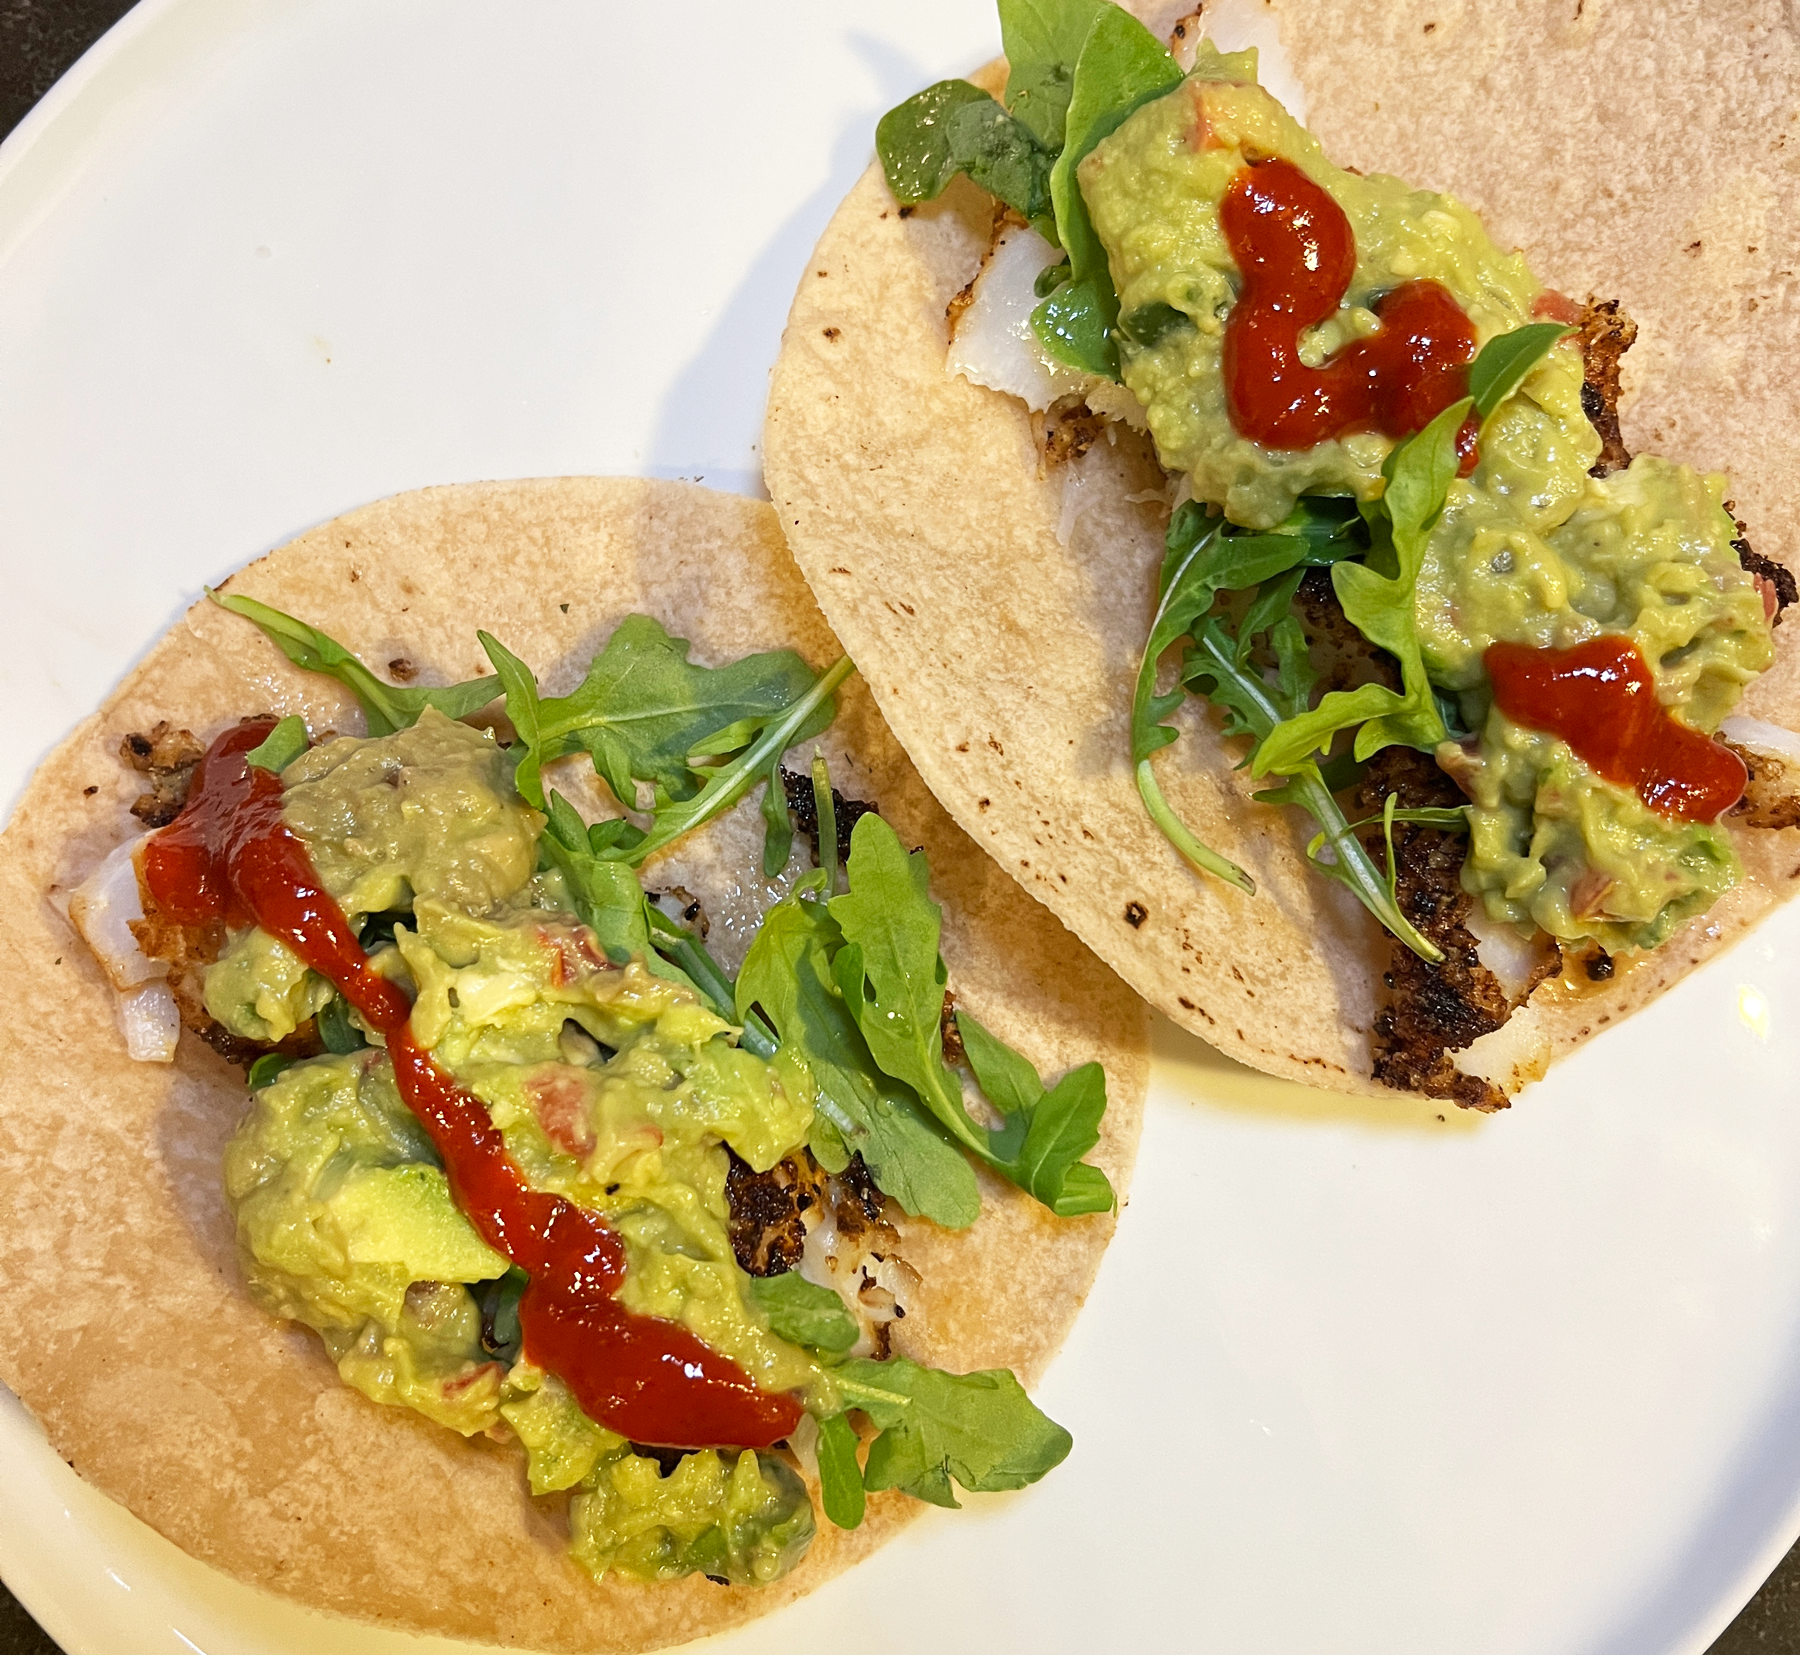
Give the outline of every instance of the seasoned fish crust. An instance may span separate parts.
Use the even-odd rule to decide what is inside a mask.
[[[1478,958],[1476,939],[1464,923],[1475,899],[1460,884],[1466,844],[1462,835],[1413,824],[1396,824],[1393,832],[1399,907],[1416,928],[1443,951],[1444,961],[1433,966],[1397,939],[1389,938],[1391,957],[1384,979],[1392,998],[1377,1016],[1372,1034],[1373,1075],[1382,1085],[1454,1101],[1458,1106],[1490,1112],[1508,1107],[1508,1099],[1493,1083],[1458,1071],[1449,1054],[1502,1027],[1513,1009],[1497,978]],[[1379,817],[1390,793],[1404,810],[1456,806],[1467,801],[1430,756],[1408,747],[1390,747],[1373,757],[1357,789],[1358,815]],[[1378,830],[1368,840],[1374,860],[1385,867],[1386,846]]]
[[[191,731],[159,720],[149,733],[130,732],[121,739],[118,755],[125,764],[148,779],[148,789],[130,807],[132,815],[153,830],[173,821],[185,804],[194,771],[205,751]]]
[[[1636,340],[1637,326],[1615,300],[1596,300],[1590,297],[1581,314],[1578,337],[1584,360],[1583,409],[1603,443],[1601,455],[1590,469],[1591,476],[1602,477],[1628,466],[1632,457],[1622,437],[1618,411],[1620,391],[1620,359]]]

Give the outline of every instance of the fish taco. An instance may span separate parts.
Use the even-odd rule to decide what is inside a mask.
[[[766,505],[675,483],[568,479],[428,489],[354,511],[269,554],[199,602],[37,772],[0,843],[11,996],[0,1108],[0,1371],[75,1470],[202,1561],[314,1607],[397,1628],[540,1648],[634,1650],[681,1642],[778,1607],[863,1556],[924,1504],[1036,1483],[1072,1443],[1027,1397],[1091,1283],[1128,1175],[1146,1080],[1146,1015],[1134,995],[960,835],[920,784],[812,604]]]
[[[879,123],[876,162],[837,213],[802,278],[770,395],[765,447],[770,489],[798,562],[920,773],[959,824],[1157,1007],[1245,1063],[1349,1092],[1397,1088],[1491,1111],[1568,1050],[1643,1004],[1754,923],[1800,881],[1800,702],[1793,533],[1778,492],[1796,457],[1795,188],[1780,156],[1800,75],[1800,54],[1774,12],[1590,7],[1345,9],[1314,0],[1212,5],[1154,28],[1106,0],[999,3],[1008,63],[918,92]]]

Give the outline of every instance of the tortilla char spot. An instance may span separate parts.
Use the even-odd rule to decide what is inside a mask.
[[[841,329],[836,326],[827,326],[822,331],[823,335],[828,341],[835,342],[841,335]]]
[[[1124,916],[1126,923],[1135,929],[1141,927],[1148,915],[1148,909],[1141,901],[1133,900],[1126,905]]]
[[[987,745],[996,753],[1004,756],[1005,749],[1000,741],[991,734],[987,739]]]
[[[90,785],[83,789],[84,795],[90,797],[97,793],[99,789],[97,785]]]
[[[978,800],[977,809],[984,811],[990,808],[991,800],[985,797]],[[1800,877],[1800,867],[1795,870],[1795,877]]]
[[[1201,1009],[1193,1002],[1185,997],[1178,997],[1178,1003],[1186,1010],[1197,1012]]]
[[[839,566],[834,566],[830,571],[831,573],[847,576],[851,574],[851,570],[847,568]]]
[[[913,214],[915,210],[912,206],[903,206],[898,209],[898,215],[902,220],[909,219]],[[881,216],[885,217],[885,213]]]
[[[955,750],[959,753],[967,753],[970,749],[970,745],[967,741],[957,744]]]

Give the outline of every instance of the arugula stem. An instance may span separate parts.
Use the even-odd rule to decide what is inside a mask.
[[[821,674],[809,691],[797,701],[750,746],[719,770],[693,798],[659,813],[652,829],[624,858],[632,867],[640,867],[649,856],[736,803],[754,784],[769,774],[772,762],[791,743],[794,733],[856,668],[846,655]]]
[[[713,1010],[728,1021],[737,1023],[735,984],[698,938],[665,915],[653,902],[648,905],[656,950],[681,967],[697,990],[710,1002]],[[777,1043],[753,1018],[745,1021],[739,1045],[766,1059],[775,1055]]]
[[[1444,955],[1408,921],[1320,775],[1317,764],[1310,760],[1284,775],[1283,802],[1298,804],[1323,830],[1307,845],[1307,858],[1323,871],[1347,886],[1388,930],[1428,962],[1440,963]],[[1260,676],[1240,665],[1230,650],[1222,648],[1218,634],[1209,628],[1194,640],[1198,648],[1209,659],[1213,676],[1230,682],[1238,699],[1238,711],[1251,717],[1259,743],[1281,721],[1282,713]],[[1322,863],[1316,853],[1329,842],[1337,859],[1335,866]]]
[[[1134,750],[1138,750],[1141,725],[1152,716],[1157,668],[1163,652],[1178,639],[1164,634],[1172,628],[1168,619],[1189,571],[1218,538],[1217,526],[1197,538],[1176,567],[1165,575],[1163,589],[1141,659],[1134,691],[1132,713]],[[1200,841],[1184,824],[1164,797],[1151,766],[1151,753],[1145,752],[1135,765],[1136,784],[1151,819],[1185,858],[1204,872],[1209,872],[1251,895],[1255,894],[1255,882],[1238,866]],[[1176,739],[1172,729],[1158,738],[1163,745]]]
[[[828,767],[822,754],[815,750],[811,776],[814,792],[817,827],[817,846],[819,865],[825,874],[824,894],[828,898],[836,893],[838,864],[837,824]]]
[[[1145,757],[1135,766],[1138,791],[1152,819],[1180,853],[1205,872],[1209,872],[1252,896],[1256,890],[1254,880],[1241,868],[1197,839],[1168,804],[1155,778],[1150,757]]]
[[[1324,830],[1307,846],[1308,859],[1318,863],[1317,849],[1328,842],[1334,851],[1344,882],[1385,927],[1415,953],[1433,965],[1443,961],[1443,952],[1416,930],[1400,910],[1388,880],[1382,877],[1314,766],[1290,778],[1302,806]]]

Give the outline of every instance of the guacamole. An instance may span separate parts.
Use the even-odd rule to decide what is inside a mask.
[[[1762,591],[1737,558],[1724,478],[1648,455],[1609,475],[1592,476],[1602,445],[1583,408],[1583,353],[1567,338],[1552,346],[1485,424],[1473,474],[1455,479],[1425,546],[1410,617],[1429,680],[1459,712],[1468,740],[1445,743],[1439,759],[1470,795],[1470,849],[1462,879],[1494,918],[1615,949],[1653,947],[1733,883],[1740,869],[1721,828],[1657,815],[1631,789],[1597,774],[1564,742],[1515,725],[1495,710],[1482,655],[1496,641],[1562,650],[1606,633],[1631,638],[1652,675],[1660,704],[1686,726],[1709,735],[1774,655]],[[1355,271],[1334,315],[1301,340],[1301,360],[1311,368],[1382,327],[1374,305],[1403,282],[1435,279],[1468,317],[1479,346],[1541,318],[1542,289],[1519,254],[1499,251],[1469,208],[1447,196],[1333,166],[1310,135],[1253,81],[1253,64],[1210,54],[1178,88],[1139,107],[1079,164],[1080,187],[1118,290],[1121,377],[1142,404],[1162,463],[1235,526],[1272,530],[1309,494],[1380,498],[1395,438],[1364,429],[1291,451],[1262,446],[1233,427],[1222,364],[1226,331],[1242,280],[1220,221],[1227,189],[1248,165],[1278,159],[1291,163],[1341,207],[1355,235]]]
[[[336,738],[307,753],[284,772],[283,814],[351,921],[381,914],[390,943],[365,926],[374,966],[416,993],[410,1028],[437,1063],[486,1105],[512,1159],[534,1185],[602,1213],[626,1246],[627,1272],[618,1300],[630,1310],[681,1323],[769,1390],[796,1392],[821,1412],[840,1408],[832,1380],[806,1352],[776,1336],[752,1301],[731,1247],[725,1187],[730,1155],[764,1171],[806,1143],[814,1105],[801,1071],[768,1063],[735,1045],[734,1032],[686,987],[606,957],[587,928],[558,906],[559,883],[535,875],[542,816],[518,798],[505,756],[490,737],[428,709],[416,725],[377,739]],[[289,1065],[260,1088],[226,1155],[226,1180],[253,1296],[272,1313],[317,1328],[345,1383],[463,1433],[514,1434],[526,1448],[533,1492],[574,1489],[572,1554],[589,1570],[662,1578],[695,1570],[744,1584],[765,1582],[793,1566],[814,1532],[805,1485],[774,1454],[690,1452],[668,1469],[584,1415],[565,1386],[520,1356],[516,1309],[523,1276],[483,1242],[455,1204],[432,1142],[401,1099],[385,1049],[373,1043]],[[274,1040],[332,1002],[335,991],[255,929],[235,938],[207,976],[206,1001],[237,1033]]]

